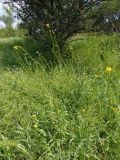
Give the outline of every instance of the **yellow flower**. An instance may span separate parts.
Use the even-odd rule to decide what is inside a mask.
[[[49,22],[47,25],[46,23],[46,27],[50,28],[48,27],[50,27]]]
[[[34,128],[38,128],[38,125],[36,124],[33,125]]]
[[[84,112],[85,112],[85,109],[81,110]]]
[[[107,67],[106,70],[106,71],[110,73],[111,71],[112,73],[112,68],[111,67]]]
[[[37,54],[39,54],[39,51],[36,51]]]
[[[18,48],[19,50],[19,46],[14,46],[13,48],[17,50]]]

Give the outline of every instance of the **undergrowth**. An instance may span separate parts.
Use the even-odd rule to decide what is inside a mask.
[[[119,59],[119,44],[116,35],[110,36],[102,36],[90,36],[89,38],[71,41],[68,49],[72,56],[72,58],[63,65],[59,64],[53,67],[48,70],[43,63],[39,62],[34,71],[30,69],[30,67],[24,69],[20,68],[11,70],[10,68],[0,70],[0,151],[0,160],[114,160],[120,160],[120,74],[119,70],[120,66]]]

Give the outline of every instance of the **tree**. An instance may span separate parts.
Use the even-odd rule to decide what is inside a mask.
[[[43,40],[49,39],[48,36],[49,34],[55,37],[58,43],[60,48],[62,48],[68,38],[76,33],[87,30],[90,30],[99,31],[107,28],[109,30],[115,26],[119,26],[119,22],[118,20],[117,22],[115,18],[112,18],[114,15],[119,13],[120,9],[120,5],[119,0],[65,0],[11,0],[12,4],[13,3],[17,10],[18,15],[22,20],[22,25],[28,29],[28,34],[37,39],[43,38]],[[10,0],[4,0],[4,2],[10,2]]]
[[[55,36],[60,47],[61,49],[63,45],[64,45],[66,40],[71,36],[76,33],[77,33],[82,30],[84,30],[84,22],[86,13],[92,9],[96,2],[93,0],[86,1],[84,0],[12,0],[12,2],[15,2],[15,6],[19,6],[17,9],[18,16],[22,19],[23,23],[23,26],[27,27],[29,31],[30,36],[31,35],[37,39],[38,38],[45,33],[47,33],[43,31],[51,30],[52,31],[51,33]]]
[[[120,4],[119,0],[99,0],[96,4],[96,5],[92,11],[93,12],[89,13],[89,14],[88,18],[92,20],[92,28],[98,29],[98,31],[100,30],[104,30],[108,32],[119,31],[120,31]]]

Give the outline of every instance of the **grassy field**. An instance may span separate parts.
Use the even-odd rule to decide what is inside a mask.
[[[9,65],[14,65],[14,60],[13,56],[15,51],[14,46],[21,45],[27,50],[27,47],[33,49],[31,44],[25,46],[22,40],[18,39],[8,39],[0,40],[0,55],[1,59],[0,80],[0,160],[120,160],[120,40],[119,35],[104,36],[106,35],[96,36],[77,36],[70,40],[69,48],[69,52],[72,56],[72,58],[64,64],[59,64],[46,70],[46,66],[42,63],[40,61],[33,73],[29,66],[25,69],[13,70],[8,67]],[[32,52],[37,52],[36,47]]]

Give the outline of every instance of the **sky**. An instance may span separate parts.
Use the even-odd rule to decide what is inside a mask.
[[[1,15],[5,14],[4,10],[2,8],[2,3],[0,1],[0,15]]]
[[[0,16],[4,15],[5,13],[4,9],[2,7],[2,2],[0,2]],[[5,26],[3,22],[0,21],[0,28]],[[17,22],[17,20],[14,21],[16,22],[12,25],[15,26],[16,26]]]
[[[0,1],[0,16],[5,14],[4,10],[2,8],[2,3]],[[4,27],[4,23],[0,22],[0,27]]]

